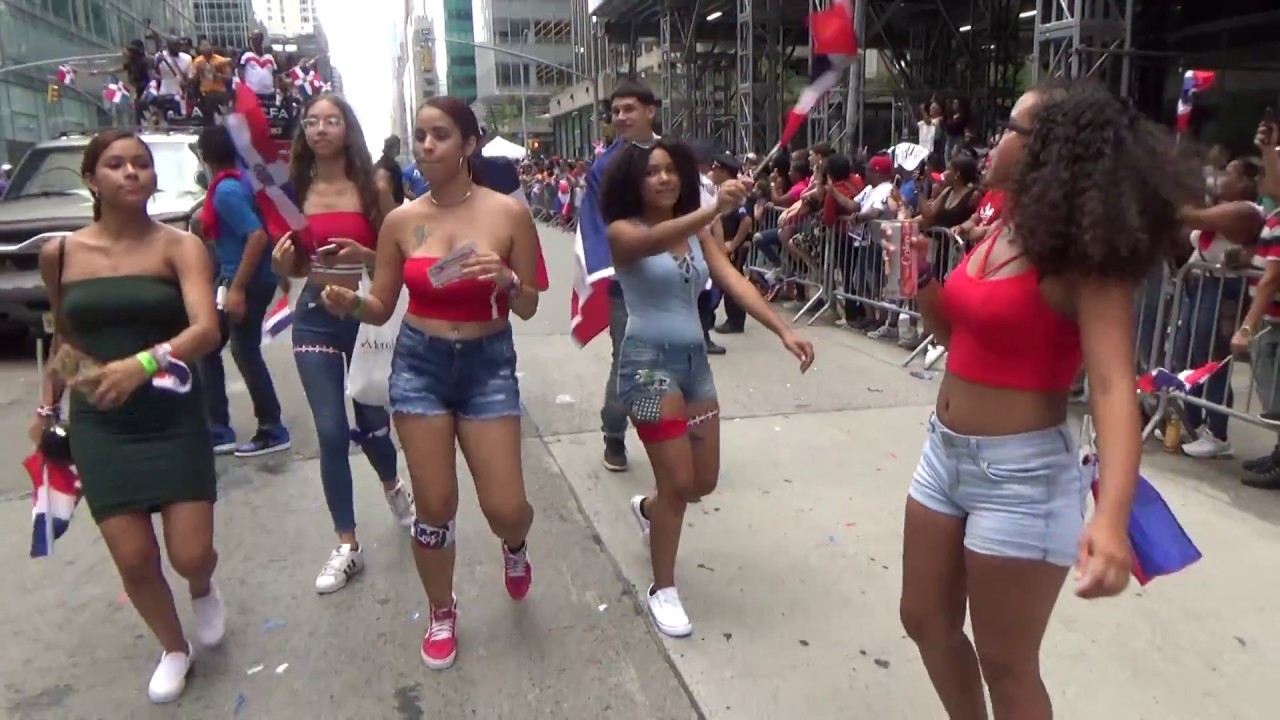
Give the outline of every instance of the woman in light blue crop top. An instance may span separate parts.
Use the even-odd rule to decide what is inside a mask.
[[[722,213],[737,209],[745,199],[745,188],[735,179],[721,185],[715,205],[700,209],[699,173],[691,150],[677,142],[663,138],[650,147],[631,145],[618,152],[603,180],[600,201],[618,281],[623,291],[629,318],[618,354],[617,390],[644,444],[655,473],[656,493],[631,499],[632,510],[650,547],[654,579],[646,601],[657,628],[670,637],[685,637],[693,632],[675,587],[674,569],[686,505],[712,492],[717,484],[719,465],[719,408],[696,301],[709,277],[762,325],[779,336],[787,350],[800,360],[802,373],[813,363],[813,348],[783,322],[729,260],[724,244],[715,242],[707,228]]]

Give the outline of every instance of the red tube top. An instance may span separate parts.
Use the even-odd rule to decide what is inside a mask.
[[[439,287],[433,286],[427,270],[442,258],[425,256],[406,259],[403,272],[403,282],[409,293],[408,313],[417,317],[452,322],[484,322],[508,317],[508,296],[499,290],[494,282],[471,278],[463,278]]]
[[[986,270],[986,260],[1002,228],[997,227],[989,234],[989,239],[965,257],[948,278],[941,291],[943,310],[951,330],[946,370],[965,380],[990,387],[1046,392],[1064,392],[1069,390],[1083,362],[1078,323],[1062,315],[1045,301],[1040,290],[1038,273],[1034,270],[1004,277],[981,278],[970,275],[969,260],[981,247],[986,246],[981,267]]]
[[[301,246],[313,263],[317,261],[316,250],[331,244],[333,239],[338,238],[350,239],[369,249],[376,249],[377,233],[363,213],[351,211],[333,211],[317,213],[307,216],[307,226],[298,236]],[[322,267],[323,272],[341,274],[359,274],[365,271],[364,265],[356,263]]]

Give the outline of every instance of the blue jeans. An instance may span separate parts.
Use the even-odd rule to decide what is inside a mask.
[[[716,399],[717,394],[705,344],[662,344],[627,338],[620,345],[617,378],[617,394],[620,401],[630,410],[633,417],[654,422],[658,419],[656,413],[661,396],[672,393],[679,394],[689,403]]]
[[[616,382],[619,359],[619,347],[624,337],[628,318],[625,301],[621,294],[614,291],[610,296],[610,316],[609,333],[612,345],[612,357],[611,368],[606,387],[606,397],[601,412],[602,431],[606,441],[624,442],[629,419],[627,407],[619,401]]]
[[[972,437],[951,432],[932,415],[928,424],[928,435],[908,496],[929,510],[965,520],[964,547],[976,553],[990,556],[1044,561],[1067,568],[1076,560],[1079,534],[1083,526],[1089,485],[1088,475],[1080,463],[1073,438],[1065,423],[1057,427],[1008,436]]]
[[[1235,305],[1243,294],[1244,280],[1240,278],[1222,278],[1207,276],[1200,278],[1199,290],[1192,284],[1186,284],[1180,310],[1179,332],[1175,350],[1175,357],[1185,369],[1198,368],[1216,359],[1225,358],[1229,353],[1229,336],[1219,332],[1220,319],[1225,311],[1233,322],[1237,314]],[[1206,423],[1209,431],[1215,438],[1227,440],[1229,416],[1224,413],[1205,409],[1195,404],[1185,403],[1185,419],[1189,426],[1197,428]],[[1230,384],[1230,372],[1223,369],[1215,373],[1203,384],[1192,391],[1191,395],[1225,407],[1232,406],[1234,397]]]
[[[199,360],[199,369],[204,381],[203,396],[206,414],[212,430],[227,429],[231,426],[222,351],[229,342],[233,360],[242,376],[252,401],[259,430],[281,426],[281,409],[271,376],[261,350],[262,325],[277,289],[274,279],[260,279],[253,282],[245,289],[246,307],[244,318],[239,323],[231,322],[225,312],[220,312],[221,343],[217,351],[208,354]],[[229,279],[219,280],[219,285],[230,283]]]
[[[520,416],[522,412],[516,368],[516,352],[510,326],[485,337],[459,341],[429,335],[406,323],[401,326],[393,357],[389,388],[392,411],[399,414],[434,416],[452,414],[461,419],[484,420]]]
[[[769,229],[760,233],[759,239],[756,243],[756,249],[763,254],[767,261],[775,266],[781,266],[782,262],[781,257],[781,241],[779,229]]]
[[[292,334],[295,360],[308,403],[311,409],[319,441],[321,481],[336,533],[352,532],[355,528],[354,493],[349,451],[352,440],[359,443],[381,482],[394,481],[397,471],[397,453],[390,436],[390,420],[387,410],[352,401],[357,433],[351,432],[346,409],[346,370],[353,352],[359,327],[358,321],[350,318],[339,318],[326,311],[320,301],[320,287],[309,283],[302,291],[296,304]]]

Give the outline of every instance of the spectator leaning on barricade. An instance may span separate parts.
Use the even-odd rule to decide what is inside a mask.
[[[1218,186],[1219,203],[1209,208],[1187,208],[1182,211],[1183,224],[1188,229],[1191,248],[1190,261],[1234,268],[1247,265],[1263,226],[1264,213],[1256,203],[1258,167],[1252,160],[1239,158],[1228,165]],[[1230,353],[1230,329],[1243,315],[1240,306],[1246,285],[1243,278],[1190,270],[1182,272],[1182,295],[1172,358],[1166,361],[1180,369],[1199,368],[1210,362],[1225,359]],[[1233,453],[1227,437],[1228,415],[1187,402],[1183,418],[1190,429],[1200,431],[1197,440],[1183,442],[1182,453],[1199,458],[1225,457]],[[1220,406],[1229,407],[1234,403],[1229,371],[1216,372],[1190,394]],[[1271,371],[1266,367],[1258,366],[1254,370]],[[1259,305],[1259,313],[1265,312],[1265,306]]]
[[[1260,203],[1266,216],[1253,263],[1263,267],[1264,275],[1260,281],[1250,283],[1254,298],[1248,314],[1232,341],[1233,350],[1251,346],[1253,370],[1263,411],[1262,420],[1280,426],[1280,307],[1275,293],[1280,286],[1280,154],[1280,133],[1274,120],[1267,117],[1260,126],[1255,141],[1261,155],[1263,168],[1259,189]],[[1269,455],[1247,461],[1243,465],[1246,475],[1242,482],[1248,486],[1266,489],[1280,489],[1280,440]]]
[[[722,214],[719,218],[720,227],[729,259],[740,272],[744,272],[748,260],[749,248],[746,240],[753,235],[754,225],[752,201],[749,197],[747,202],[736,210]],[[730,180],[737,179],[743,169],[734,156],[726,152],[713,156],[709,176],[717,188]],[[744,332],[746,311],[731,295],[724,294],[724,302],[726,321],[713,329],[719,334],[735,334]]]

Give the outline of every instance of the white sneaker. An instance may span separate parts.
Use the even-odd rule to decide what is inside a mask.
[[[181,696],[185,689],[186,678],[191,668],[193,660],[193,651],[189,643],[187,653],[177,652],[167,652],[163,654],[150,680],[148,691],[149,698],[153,703],[162,704],[174,702]]]
[[[641,531],[642,536],[647,548],[650,531],[651,523],[643,514],[641,508],[642,501],[646,498],[642,495],[638,495],[631,498],[631,509]]]
[[[395,486],[392,490],[385,492],[386,500],[393,516],[400,525],[404,527],[411,526],[416,516],[416,512],[411,487],[398,477]]]
[[[926,368],[932,368],[942,356],[946,354],[947,351],[945,347],[936,344],[931,346],[929,350],[925,352],[925,364]]]
[[[326,594],[335,592],[345,587],[349,579],[364,569],[362,550],[353,548],[350,544],[341,544],[331,554],[316,580],[315,586],[318,594]]]
[[[1233,449],[1229,442],[1217,438],[1205,432],[1197,440],[1182,444],[1181,449],[1184,454],[1193,458],[1208,459],[1230,457],[1233,453]]]
[[[675,587],[668,587],[655,591],[651,584],[648,593],[647,602],[649,610],[657,628],[664,634],[670,637],[677,638],[688,637],[692,632],[692,626],[683,608]]]
[[[203,598],[192,598],[192,606],[195,623],[194,634],[198,643],[207,648],[217,647],[223,639],[225,632],[225,607],[219,591],[216,586],[211,586],[211,592]]]

